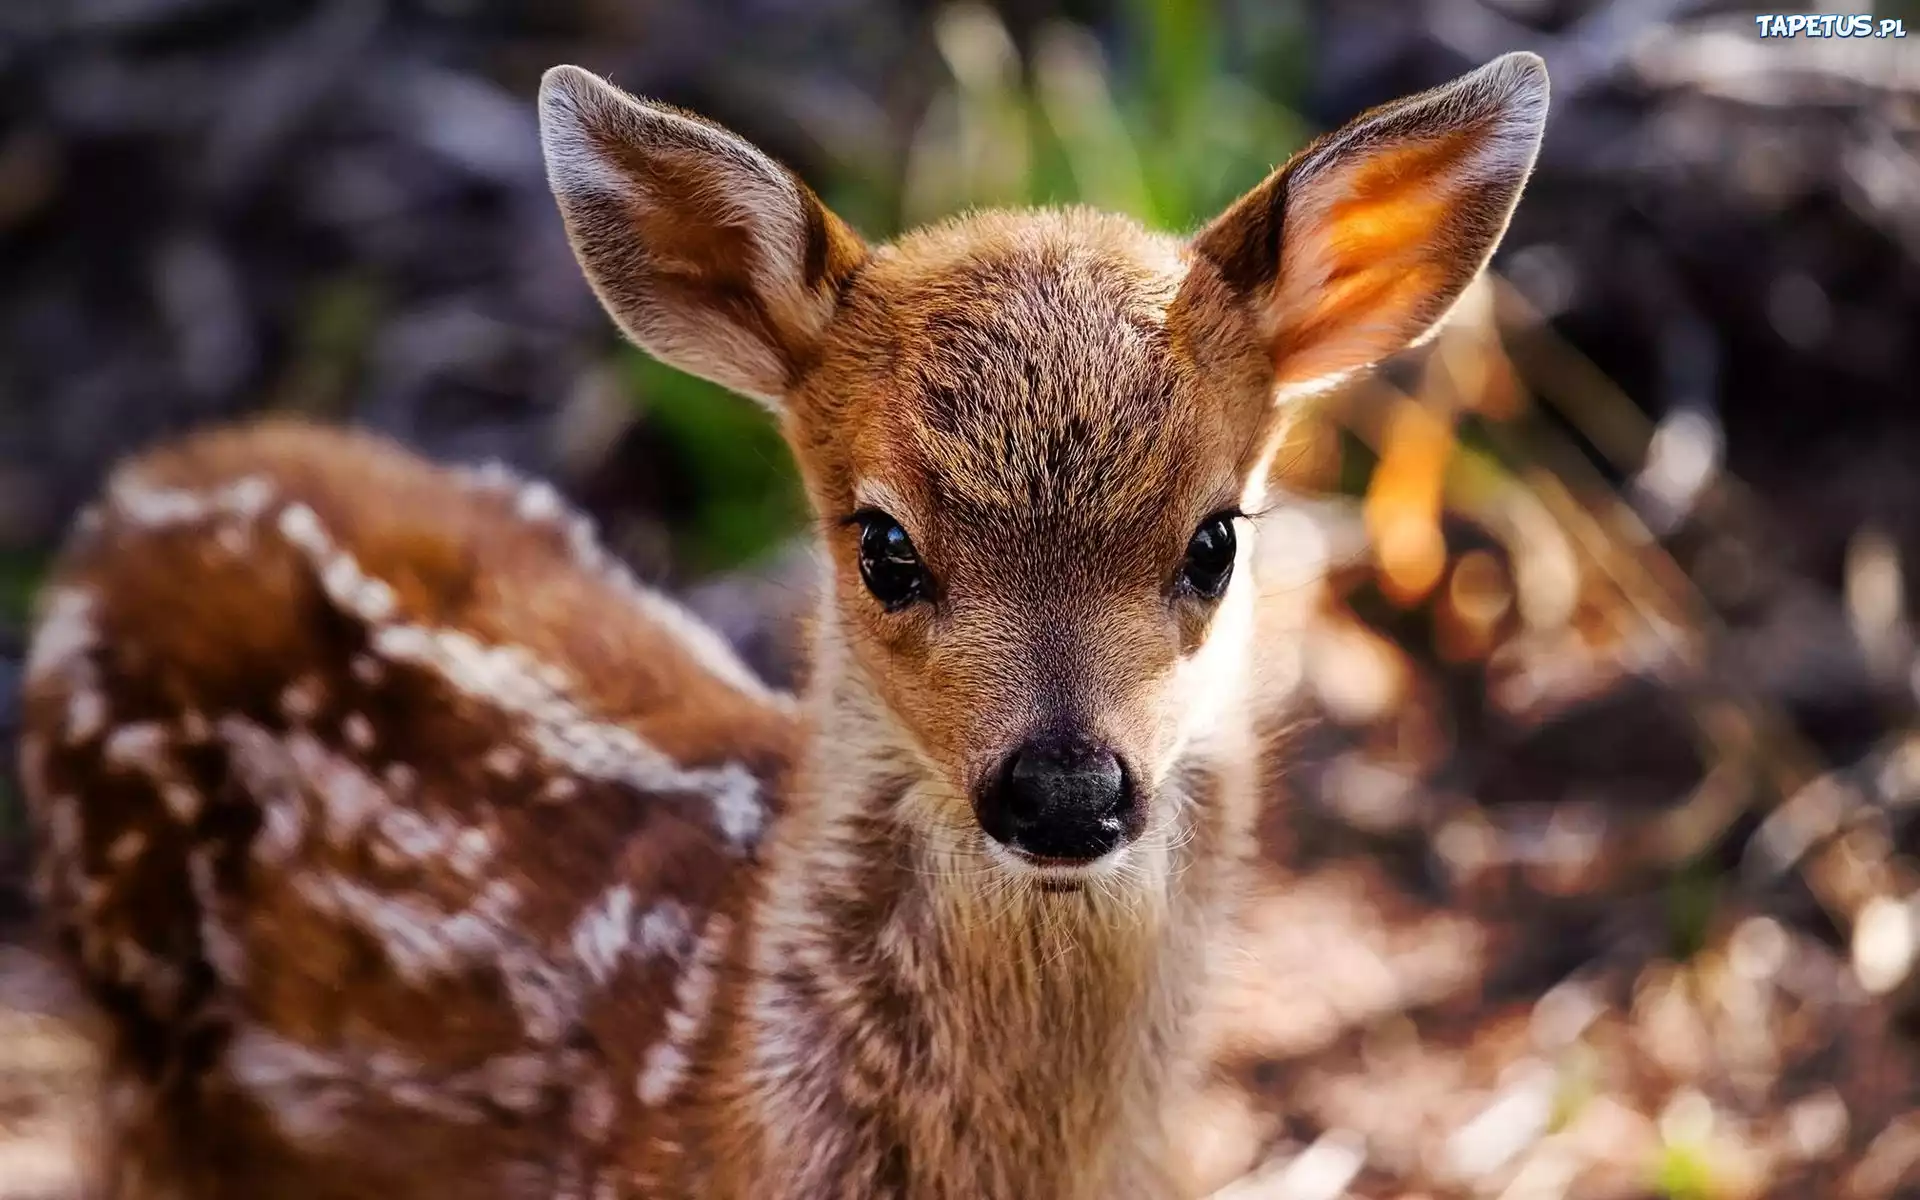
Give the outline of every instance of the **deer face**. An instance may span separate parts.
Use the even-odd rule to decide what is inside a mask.
[[[1531,167],[1544,117],[1547,82],[1537,58],[1513,54],[1444,88],[1377,110],[1307,148],[1189,242],[1151,233],[1121,218],[1077,211],[980,214],[869,249],[788,172],[731,134],[689,115],[633,99],[574,67],[550,71],[542,91],[543,134],[552,181],[576,251],[609,312],[643,348],[773,407],[798,458],[834,571],[827,621],[839,683],[869,700],[892,750],[920,776],[900,814],[931,837],[976,845],[1008,871],[1067,881],[1116,869],[1135,844],[1162,845],[1178,833],[1180,789],[1170,782],[1187,748],[1216,725],[1249,638],[1251,524],[1288,398],[1370,364],[1428,334],[1487,260]]]
[[[1264,361],[1251,340],[1219,336],[1180,296],[1193,265],[1181,245],[1096,213],[985,216],[918,234],[875,254],[845,288],[821,356],[789,398],[789,422],[835,564],[836,610],[852,656],[934,780],[916,793],[930,822],[984,831],[989,850],[1008,865],[1056,874],[1107,858],[1169,816],[1155,801],[1191,729],[1207,726],[1208,677],[1233,664],[1250,594],[1242,561],[1270,406]]]

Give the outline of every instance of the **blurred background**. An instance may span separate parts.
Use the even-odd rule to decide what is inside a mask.
[[[1210,1027],[1218,1062],[1191,1140],[1236,1200],[1359,1197],[1920,1197],[1920,704],[1912,603],[1920,566],[1920,4],[1880,0],[1874,17],[1905,17],[1911,41],[1759,39],[1750,7],[1677,0],[1037,0],[996,6],[847,0],[0,0],[0,1200],[69,1200],[91,1068],[78,1004],[37,951],[11,763],[14,698],[32,594],[64,525],[117,457],[195,425],[272,409],[376,427],[441,460],[500,460],[554,478],[643,576],[683,592],[769,676],[790,683],[804,671],[793,623],[809,588],[798,495],[781,444],[757,410],[621,347],[575,270],[543,181],[531,98],[541,69],[566,60],[713,116],[783,157],[872,238],[974,204],[1083,201],[1192,229],[1322,127],[1521,47],[1549,60],[1555,104],[1539,168],[1489,277],[1438,342],[1321,405],[1282,458],[1279,483],[1299,494],[1264,541],[1303,634],[1283,680],[1296,751],[1273,789],[1258,898]]]

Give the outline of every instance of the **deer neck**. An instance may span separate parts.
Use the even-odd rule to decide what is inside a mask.
[[[932,832],[906,814],[928,812],[937,782],[868,686],[848,667],[829,617],[821,624],[810,707],[813,737],[784,826],[774,837],[748,942],[741,1050],[761,1094],[742,1098],[758,1110],[764,1177],[796,1180],[792,1194],[895,1194],[906,1196],[1159,1195],[1166,1189],[1142,1182],[1156,1159],[1160,1111],[1183,1056],[1181,1029],[1200,975],[1207,919],[1218,895],[1213,870],[1187,870],[1199,857],[1226,853],[1235,834],[1220,793],[1241,784],[1228,757],[1194,749],[1164,784],[1178,814],[1171,827],[1129,851],[1166,860],[1135,878],[1061,894],[1012,884],[978,848],[971,825]]]

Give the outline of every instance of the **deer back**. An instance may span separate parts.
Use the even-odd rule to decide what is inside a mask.
[[[362,1196],[432,1180],[433,1195],[558,1195],[589,1175],[611,1129],[672,1097],[700,1018],[737,886],[780,799],[798,728],[791,701],[760,686],[715,636],[612,564],[552,489],[499,472],[438,470],[367,436],[272,424],[202,437],[127,465],[77,531],[44,600],[28,680],[24,767],[49,910],[115,1029],[108,1116],[125,1195],[170,1182],[197,1196]]]

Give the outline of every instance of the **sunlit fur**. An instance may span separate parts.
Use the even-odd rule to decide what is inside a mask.
[[[1082,210],[972,214],[880,247],[865,244],[784,168],[720,127],[558,67],[542,87],[542,138],[562,217],[589,281],[622,329],[660,358],[756,397],[780,420],[812,501],[825,563],[804,697],[769,692],[686,613],[621,572],[551,490],[505,474],[437,469],[377,440],[277,423],[201,436],[128,465],[76,534],[45,602],[29,673],[23,765],[55,927],[108,1017],[112,1090],[104,1171],[117,1198],[759,1200],[884,1196],[915,1200],[1163,1200],[1192,1193],[1168,1115],[1197,1070],[1193,1015],[1206,1001],[1206,958],[1226,927],[1256,803],[1254,524],[1240,519],[1235,581],[1214,601],[1179,584],[1188,539],[1213,514],[1255,511],[1291,395],[1424,337],[1488,258],[1530,168],[1546,97],[1539,60],[1513,55],[1444,89],[1379,109],[1303,152],[1189,242]],[[1063,729],[1113,747],[1141,796],[1135,836],[1089,865],[1037,868],[985,837],[973,813],[981,785],[1025,738]],[[890,611],[861,582],[854,513],[877,507],[906,528],[932,579],[925,602]]]

